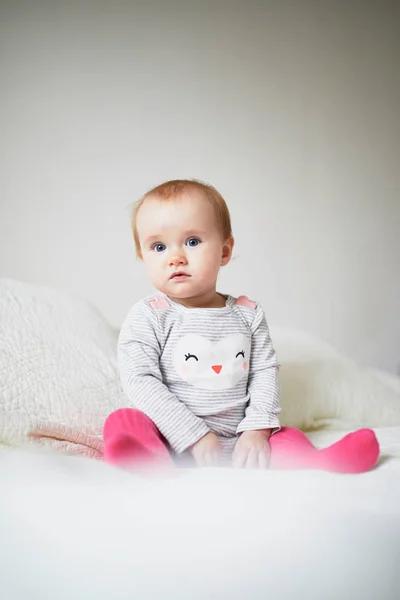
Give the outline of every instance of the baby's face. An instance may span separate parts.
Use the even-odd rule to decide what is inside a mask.
[[[179,198],[167,201],[163,201],[150,197],[145,200],[138,212],[136,224],[140,242],[142,257],[154,287],[174,299],[194,298],[215,290],[216,282],[220,267],[229,261],[233,242],[224,245],[213,207],[198,191],[192,191]]]

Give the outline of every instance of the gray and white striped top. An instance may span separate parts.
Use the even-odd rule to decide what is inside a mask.
[[[141,410],[153,421],[176,453],[181,454],[209,431],[215,432],[219,437],[223,454],[228,455],[232,452],[238,433],[248,430],[279,428],[279,400],[278,367],[266,320],[262,308],[243,296],[236,299],[228,295],[224,308],[187,308],[162,294],[140,300],[131,309],[121,329],[118,345],[118,355],[122,384],[130,406]]]

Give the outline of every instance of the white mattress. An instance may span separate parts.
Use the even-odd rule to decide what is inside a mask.
[[[91,460],[45,453],[15,451],[2,453],[0,465],[0,541],[1,597],[10,600],[22,599],[143,600],[184,600],[226,598],[251,600],[282,599],[388,600],[400,597],[400,428],[376,429],[381,444],[382,462],[374,471],[363,475],[347,476],[312,471],[294,472],[233,471],[228,469],[176,470],[172,476],[165,473],[130,474]],[[312,436],[317,443],[328,444],[343,433],[319,432]]]

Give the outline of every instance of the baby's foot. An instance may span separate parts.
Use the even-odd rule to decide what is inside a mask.
[[[347,435],[329,447],[319,450],[313,445],[306,435],[297,429],[285,428],[270,437],[271,455],[270,465],[272,469],[318,469],[342,473],[361,473],[369,470],[375,465],[379,456],[379,445],[375,433],[369,429],[361,429]]]
[[[371,429],[361,429],[345,436],[337,442],[329,447],[321,450],[318,453],[319,468],[340,473],[362,473],[371,469],[376,463],[379,456],[379,444],[375,434]]]

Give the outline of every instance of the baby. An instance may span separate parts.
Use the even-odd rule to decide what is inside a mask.
[[[229,211],[223,198],[214,187],[192,180],[177,180],[164,183],[148,192],[135,206],[132,223],[137,255],[145,263],[150,280],[159,293],[140,301],[132,307],[121,329],[118,346],[118,354],[122,384],[130,407],[117,410],[109,416],[104,426],[104,455],[106,461],[119,465],[131,465],[148,462],[173,464],[186,457],[200,467],[227,464],[243,468],[320,468],[343,472],[362,472],[374,466],[379,453],[376,437],[371,430],[360,430],[347,436],[329,448],[317,450],[302,432],[280,426],[278,363],[262,307],[245,296],[235,297],[217,292],[218,271],[230,261],[234,244]]]

